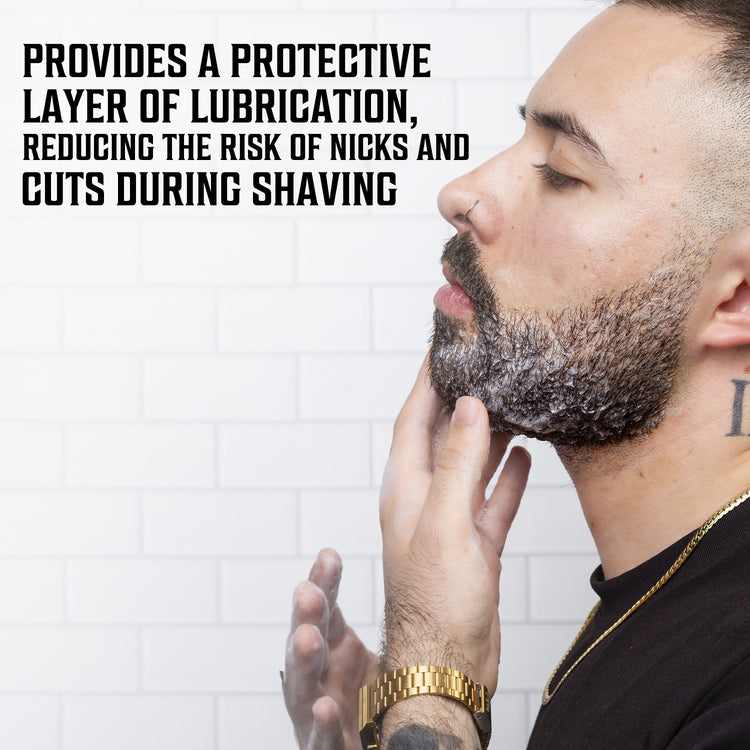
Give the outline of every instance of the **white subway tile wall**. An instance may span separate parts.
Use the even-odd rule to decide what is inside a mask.
[[[0,221],[0,615],[0,748],[11,750],[272,750],[296,747],[281,696],[280,683],[292,593],[321,547],[335,546],[344,558],[341,606],[368,645],[376,649],[383,601],[377,495],[394,419],[427,347],[442,244],[452,233],[434,206],[440,186],[515,141],[523,127],[514,109],[569,36],[601,9],[586,0],[0,0]],[[20,205],[21,171],[40,168],[21,159],[22,105],[24,42],[137,42],[231,43],[236,42],[429,42],[431,78],[403,81],[422,132],[468,133],[472,151],[466,160],[345,163],[319,160],[315,168],[393,170],[399,176],[397,207],[30,208]],[[597,557],[569,480],[550,447],[524,440],[534,459],[531,484],[507,545],[502,580],[503,656],[499,691],[494,700],[494,750],[524,748],[544,683],[593,601],[588,579]],[[249,173],[260,165],[242,161],[233,168]],[[247,126],[221,125],[216,131],[248,131]],[[143,82],[127,80],[122,87],[135,92]]]

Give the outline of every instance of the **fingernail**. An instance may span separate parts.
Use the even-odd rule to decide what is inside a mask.
[[[456,403],[452,421],[456,424],[472,425],[477,421],[479,414],[479,402],[472,398],[468,397],[460,397]]]

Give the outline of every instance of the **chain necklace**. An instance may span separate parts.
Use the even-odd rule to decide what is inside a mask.
[[[613,631],[655,594],[677,571],[695,549],[704,536],[720,519],[740,505],[750,497],[750,489],[744,493],[730,501],[709,518],[695,533],[687,545],[664,575],[612,625],[607,629],[586,649],[568,669],[550,693],[550,687],[555,677],[594,617],[601,603],[597,602],[592,609],[570,647],[556,667],[546,684],[542,699],[542,705],[547,705],[552,699],[566,679],[584,658]]]

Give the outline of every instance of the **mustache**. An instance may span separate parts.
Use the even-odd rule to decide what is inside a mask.
[[[446,263],[474,304],[475,308],[478,312],[492,312],[496,307],[495,294],[488,275],[483,268],[480,261],[480,250],[469,233],[455,234],[445,243],[441,258],[441,263]]]

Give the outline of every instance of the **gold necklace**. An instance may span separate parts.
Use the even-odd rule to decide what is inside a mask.
[[[750,489],[744,493],[730,501],[709,518],[695,533],[687,545],[675,561],[654,586],[637,601],[612,625],[599,636],[578,658],[568,669],[550,693],[550,686],[559,670],[572,651],[592,620],[599,607],[601,602],[595,604],[573,642],[553,672],[546,684],[542,699],[542,705],[547,705],[557,692],[566,679],[581,661],[605,638],[655,594],[676,572],[688,558],[708,531],[723,517],[740,505],[750,497]]]

